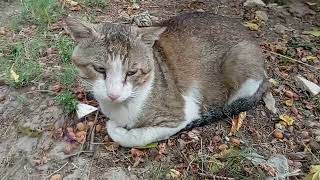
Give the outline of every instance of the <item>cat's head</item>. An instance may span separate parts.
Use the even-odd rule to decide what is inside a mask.
[[[160,35],[165,29],[164,27],[157,27],[139,28],[135,26],[123,24],[104,23],[96,25],[84,22],[71,18],[65,20],[67,29],[77,44],[72,55],[72,60],[78,69],[80,77],[92,88],[95,96],[98,100],[106,100],[115,103],[120,103],[132,99],[142,93],[153,81],[154,67],[154,59],[152,47],[155,41],[158,40]]]

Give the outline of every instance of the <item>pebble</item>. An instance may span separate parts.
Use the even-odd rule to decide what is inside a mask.
[[[243,5],[246,7],[259,6],[266,6],[266,4],[261,0],[246,0]]]
[[[320,136],[316,136],[315,138],[316,142],[320,142]]]
[[[213,143],[218,143],[222,140],[220,136],[216,135],[212,138]]]
[[[62,180],[62,176],[60,174],[56,174],[52,176],[51,176],[50,180]]]
[[[287,32],[289,29],[283,25],[281,24],[276,24],[274,27],[275,32],[277,32],[279,34],[284,34],[286,30]]]
[[[6,96],[4,95],[0,95],[0,102],[4,101],[6,98]]]
[[[264,11],[256,11],[255,13],[255,17],[258,19],[262,20],[266,22],[268,20],[268,16],[266,12]]]
[[[303,139],[306,139],[310,137],[309,134],[310,133],[306,131],[302,131],[301,136]]]
[[[276,129],[273,133],[273,136],[278,139],[283,139],[284,137],[283,133],[281,131],[277,130]]]
[[[275,126],[276,129],[281,130],[285,129],[285,126],[280,123],[276,123]]]
[[[227,149],[228,147],[228,145],[224,144],[221,145],[217,148],[221,151],[223,151]]]

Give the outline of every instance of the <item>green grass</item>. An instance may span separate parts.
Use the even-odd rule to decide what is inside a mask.
[[[59,95],[55,97],[55,100],[63,107],[64,111],[64,112],[69,114],[75,112],[76,110],[77,105],[78,103],[75,96],[71,93],[73,92],[67,91],[63,91],[63,92],[59,94]]]
[[[83,3],[87,6],[94,7],[98,7],[103,8],[107,6],[106,0],[83,0]]]
[[[10,84],[16,87],[20,87],[28,85],[39,80],[41,77],[43,69],[42,65],[39,63],[40,51],[45,45],[44,39],[40,38],[35,38],[31,39],[26,39],[15,43],[9,44],[4,44],[1,46],[4,56],[0,60],[1,65],[0,70],[3,74],[2,74],[9,83]],[[14,72],[18,76],[15,80],[13,76]]]
[[[61,62],[64,63],[70,63],[71,61],[71,57],[74,47],[74,43],[71,39],[71,38],[64,36],[60,37],[59,37],[55,44],[55,48],[58,50],[59,57]]]
[[[21,9],[22,7],[21,13],[21,17],[25,20],[30,21],[36,24],[41,26],[50,24],[57,20],[61,15],[63,12],[63,10],[58,0],[25,0],[21,1]]]
[[[68,88],[72,88],[75,83],[77,72],[75,68],[72,64],[68,64],[67,66],[66,64],[58,75],[58,82],[64,86],[64,87]]]

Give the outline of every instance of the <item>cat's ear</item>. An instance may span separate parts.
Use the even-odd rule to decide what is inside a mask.
[[[141,40],[148,45],[153,45],[155,41],[159,39],[161,34],[166,30],[166,27],[147,27],[143,28],[138,28],[137,32],[138,32],[139,37],[141,37]]]
[[[69,16],[70,17],[65,18],[66,29],[70,34],[73,39],[78,42],[84,39],[87,39],[93,37],[97,36],[98,38],[99,34],[95,29],[95,25],[90,23],[80,21],[80,20],[73,18]]]

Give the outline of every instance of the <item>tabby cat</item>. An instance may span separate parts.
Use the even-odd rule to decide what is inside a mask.
[[[265,90],[264,58],[258,45],[237,19],[215,15],[208,12],[197,12],[177,16],[163,22],[154,27],[148,27],[140,28],[133,25],[108,23],[92,24],[71,18],[66,18],[67,29],[77,42],[72,57],[73,62],[79,71],[79,75],[87,82],[89,90],[93,91],[94,96],[98,102],[103,113],[110,118],[106,126],[109,136],[116,142],[125,147],[143,146],[153,142],[165,139],[184,129],[207,124],[215,120],[239,113],[251,109],[260,99]]]

